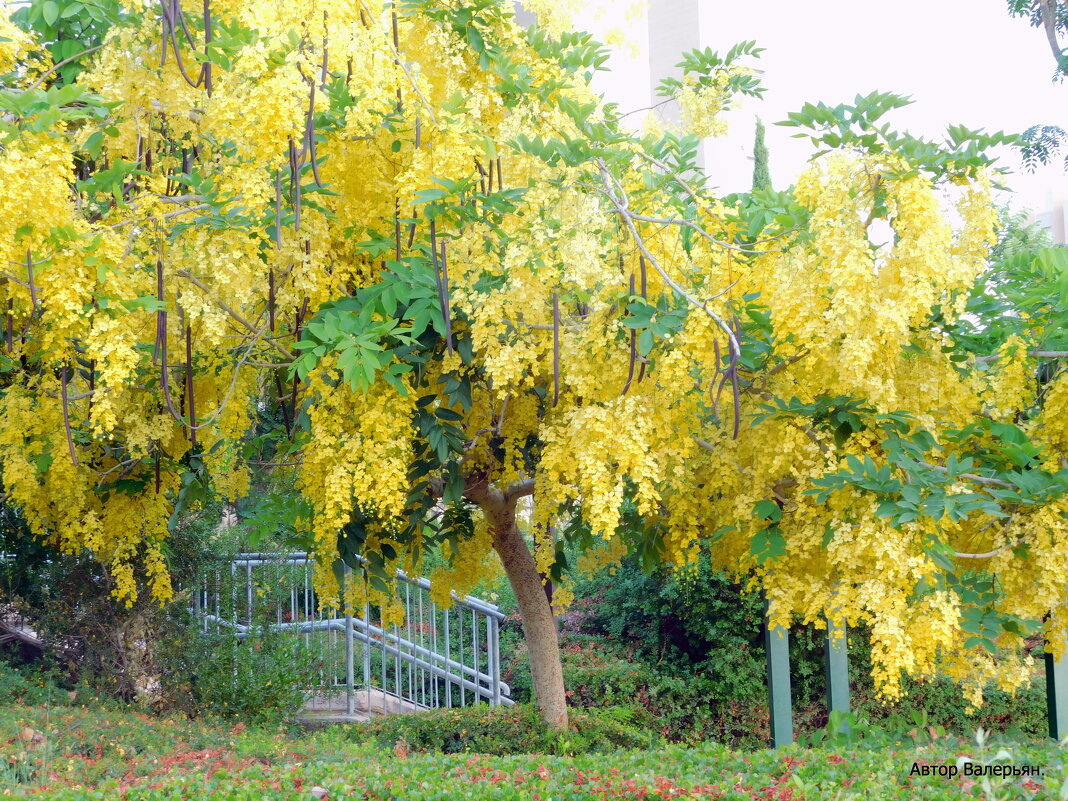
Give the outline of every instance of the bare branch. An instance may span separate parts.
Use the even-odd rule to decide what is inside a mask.
[[[29,92],[35,90],[50,75],[68,64],[103,48],[106,44],[102,44],[88,48],[74,55],[62,60],[38,77],[36,81],[28,87],[25,91]]]
[[[1027,357],[1042,359],[1068,359],[1068,351],[1058,351],[1032,350],[1027,353]],[[1000,358],[1000,354],[993,354],[985,356],[976,356],[974,361],[987,363],[996,361]]]
[[[261,336],[264,329],[258,329],[246,319],[220,300],[216,298],[212,298],[216,305],[225,312],[233,319],[244,327],[257,337]],[[205,284],[185,270],[177,270],[176,275],[190,281],[211,297],[212,292]],[[265,341],[273,347],[289,362],[295,361],[295,356],[273,339],[269,339]]]
[[[955,557],[961,559],[974,559],[974,560],[990,558],[1007,550],[1014,549],[1024,543],[1026,537],[1022,537],[1014,542],[1001,546],[990,551],[982,553],[970,553],[954,552]]]
[[[553,386],[554,390],[553,401],[554,408],[559,401],[560,387],[560,317],[558,299],[558,294],[554,292],[552,297],[553,307]]]
[[[1016,489],[1016,486],[1010,482],[1000,479],[969,473],[959,473],[957,477],[967,479],[982,484],[1012,489]],[[949,473],[946,467],[925,462],[918,462],[919,465],[942,473]]]
[[[740,347],[734,332],[724,320],[705,303],[684,288],[671,278],[648,248],[635,224],[633,215],[626,206],[625,197],[617,195],[612,186],[618,187],[618,182],[612,177],[603,161],[598,158],[598,164],[607,189],[607,195],[624,221],[640,251],[669,287],[693,305],[705,312],[727,336],[731,349],[735,353],[740,353]]]
[[[61,390],[65,432],[72,463],[77,467],[79,466],[72,435],[69,411],[67,390],[70,373],[70,368],[66,366],[62,367]]]

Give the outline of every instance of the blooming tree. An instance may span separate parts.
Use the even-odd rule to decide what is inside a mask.
[[[606,54],[588,36],[569,32],[546,2],[538,29],[523,30],[501,0],[324,0],[287,4],[131,0],[121,5],[36,0],[0,26],[0,247],[3,330],[0,463],[4,488],[38,535],[68,552],[90,551],[111,571],[119,596],[133,599],[142,576],[160,601],[172,596],[163,553],[170,519],[206,486],[231,499],[248,494],[250,469],[289,471],[301,495],[289,521],[317,554],[316,583],[323,603],[390,605],[394,568],[418,569],[427,545],[441,545],[448,562],[433,577],[442,599],[476,584],[495,551],[517,593],[542,717],[554,727],[567,723],[553,612],[542,581],[557,581],[556,605],[568,603],[568,576],[636,551],[648,563],[687,564],[703,542],[718,566],[749,577],[768,594],[772,619],[870,623],[878,684],[893,697],[902,674],[946,669],[977,693],[990,676],[1012,687],[1027,675],[1019,647],[1034,617],[1064,629],[1068,382],[1052,365],[1064,344],[1064,265],[1055,254],[987,267],[995,237],[986,147],[1008,139],[955,128],[938,144],[895,133],[882,119],[904,101],[877,93],[838,107],[808,106],[789,120],[821,150],[791,192],[715,198],[696,166],[696,135],[658,131],[634,136],[588,86]],[[760,51],[746,42],[723,55],[701,50],[685,55],[683,77],[660,88],[680,100],[694,132],[717,133],[732,99],[761,92],[745,62]],[[258,441],[259,464],[249,463],[246,434],[262,408],[278,409],[282,424]],[[358,568],[341,593],[339,565]]]

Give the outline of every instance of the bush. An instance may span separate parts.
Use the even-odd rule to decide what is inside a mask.
[[[646,575],[635,559],[627,559],[613,572],[607,569],[578,584],[576,604],[561,617],[564,675],[570,704],[580,708],[622,703],[630,707],[638,724],[652,728],[669,741],[694,742],[710,739],[741,748],[765,748],[770,738],[763,635],[763,606],[758,596],[747,594],[725,574],[713,571],[704,555],[689,572],[677,574],[662,569]],[[856,715],[902,735],[915,727],[918,717],[955,734],[967,735],[979,728],[1039,737],[1045,734],[1045,692],[1039,681],[1013,697],[992,688],[982,709],[969,716],[959,688],[949,679],[920,682],[906,678],[902,684],[908,695],[894,705],[877,702],[871,677],[870,644],[867,629],[850,631],[850,682]],[[800,734],[822,729],[828,720],[823,669],[824,631],[796,626],[790,636],[791,683],[795,729]],[[530,699],[529,672],[523,647],[518,647],[509,677],[516,698]]]
[[[256,630],[243,641],[227,631],[205,633],[190,625],[184,636],[168,638],[160,647],[161,662],[167,677],[164,687],[166,705],[194,717],[213,715],[259,724],[279,723],[290,720],[299,712],[305,700],[305,689],[319,669],[318,661],[297,636],[267,629]]]
[[[404,715],[382,717],[349,729],[351,737],[390,747],[402,741],[411,751],[437,753],[476,753],[497,755],[530,753],[561,754],[611,751],[628,748],[647,747],[650,743],[649,736],[617,719],[612,712],[603,710],[598,714],[572,714],[570,731],[563,733],[550,731],[540,720],[533,705],[526,704],[508,708],[493,708],[485,703],[465,708],[441,709]]]
[[[14,556],[0,564],[0,595],[18,608],[43,638],[45,657],[70,685],[79,684],[122,701],[137,700],[146,706],[159,707],[162,673],[155,645],[182,632],[173,631],[172,610],[180,609],[186,599],[179,593],[171,607],[160,607],[142,585],[136,601],[129,605],[116,599],[114,579],[98,560],[87,554],[65,554],[31,536],[18,510],[6,504],[0,504],[0,549]],[[210,507],[185,520],[168,540],[168,568],[175,587],[188,587],[210,557],[207,546],[218,516],[215,507]]]
[[[1045,737],[1048,731],[1045,687],[1043,679],[1037,678],[1014,696],[993,687],[987,688],[983,706],[969,715],[958,686],[943,676],[927,682],[909,679],[902,683],[908,695],[896,703],[885,705],[874,699],[870,677],[865,680],[854,693],[853,706],[858,716],[866,717],[889,731],[902,732],[915,728],[915,715],[922,715],[929,726],[940,727],[953,735],[968,735],[980,728],[1016,739]]]
[[[67,691],[59,687],[55,676],[48,672],[27,667],[17,667],[6,660],[0,654],[0,699],[9,704],[22,704],[27,706],[57,703],[59,699],[67,697]]]
[[[662,569],[647,575],[634,558],[628,558],[613,572],[605,570],[580,583],[575,594],[591,600],[582,611],[581,629],[634,645],[632,655],[664,674],[681,678],[700,675],[702,696],[711,702],[761,700],[766,695],[762,600],[755,593],[746,593],[723,572],[713,570],[705,553],[686,573]],[[793,633],[790,644],[793,692],[796,702],[802,706],[821,699],[824,691],[822,669],[823,650],[821,633],[800,630]]]
[[[654,672],[645,664],[628,660],[611,641],[593,636],[564,633],[561,637],[561,659],[568,703],[571,707],[592,708],[632,704],[647,691],[648,686],[654,682]],[[505,666],[504,680],[510,685],[513,699],[523,702],[533,701],[533,687],[526,644],[521,642],[514,650],[511,662]]]

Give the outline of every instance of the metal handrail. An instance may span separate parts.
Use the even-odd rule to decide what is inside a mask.
[[[375,687],[422,707],[465,705],[471,699],[497,705],[513,706],[510,686],[501,680],[499,638],[500,624],[507,616],[496,606],[473,596],[450,593],[453,603],[443,607],[432,601],[430,580],[396,571],[400,601],[405,607],[405,623],[391,628],[374,625],[370,616],[373,607],[365,604],[362,618],[352,614],[340,615],[336,610],[327,618],[310,581],[309,569],[314,556],[306,552],[271,553],[251,552],[220,559],[213,583],[207,575],[201,588],[193,596],[193,611],[203,623],[228,627],[242,640],[256,630],[277,630],[310,637],[316,632],[325,633],[327,653],[344,643],[344,679],[340,679],[338,656],[329,657],[318,667],[319,684],[309,687],[309,703],[317,705],[344,687],[347,713],[354,712],[357,658],[352,644],[361,643],[363,686],[370,690]],[[283,595],[274,595],[276,622],[255,623],[262,613],[253,569],[273,566],[300,570],[282,583]],[[287,614],[283,600],[289,594]]]
[[[401,647],[387,645],[369,633],[353,631],[353,636],[363,642],[380,646],[386,653],[408,661],[454,684],[460,685],[473,693],[489,700],[493,697],[493,689],[450,672],[443,667],[412,656]],[[295,630],[301,633],[308,631],[346,631],[346,621],[340,618],[308,623],[267,624],[273,630]],[[260,627],[235,623],[209,614],[205,619],[234,629],[237,637],[243,639]],[[475,672],[469,666],[450,660],[446,660],[438,654],[431,654],[450,667],[469,674]],[[505,694],[510,694],[510,687],[502,681],[499,684],[501,695],[499,705],[512,706],[516,703]],[[479,679],[491,683],[493,677],[483,673],[476,673]],[[385,635],[393,639],[410,646],[406,640]],[[377,632],[383,631],[369,624],[367,628]],[[354,623],[364,623],[354,619]]]
[[[294,552],[286,554],[252,553],[240,553],[234,559],[224,560],[237,567],[246,567],[265,564],[304,564],[313,561],[311,556],[306,552]],[[450,592],[450,597],[457,603],[502,621],[508,617],[496,606],[469,595],[461,597],[454,592]],[[401,570],[396,570],[396,578],[402,581],[426,590],[431,590],[431,582],[423,577],[411,577]],[[356,556],[360,562],[366,564],[366,559]]]

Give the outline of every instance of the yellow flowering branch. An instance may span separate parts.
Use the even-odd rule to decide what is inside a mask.
[[[262,335],[264,329],[258,329],[242,316],[220,299],[213,297],[213,302],[233,319],[257,337]],[[214,293],[201,281],[186,270],[176,270],[176,275],[189,281],[210,296]],[[266,338],[265,341],[275,349],[288,362],[295,361],[295,356],[274,339]]]

